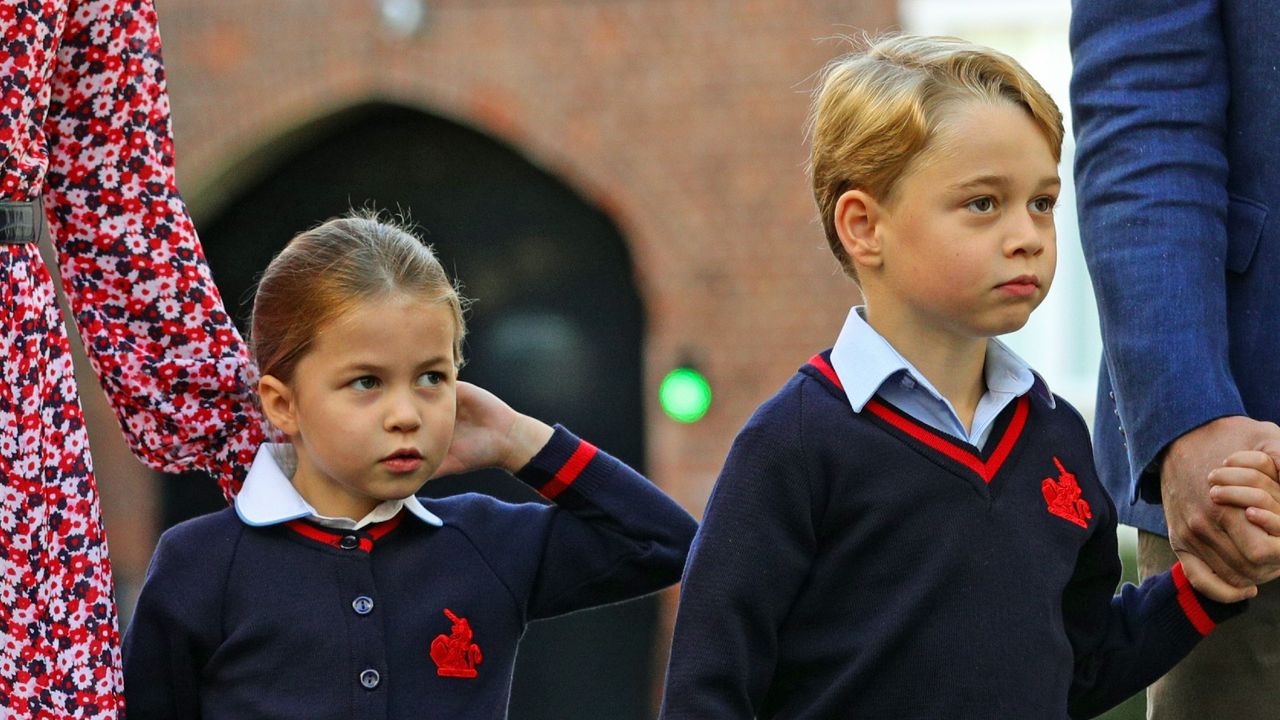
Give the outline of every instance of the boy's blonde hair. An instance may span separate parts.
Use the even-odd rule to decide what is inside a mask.
[[[1056,162],[1060,160],[1063,132],[1062,114],[1050,96],[1022,66],[1005,54],[956,38],[897,34],[866,40],[864,49],[833,60],[821,72],[811,111],[809,129],[812,145],[810,164],[814,193],[830,248],[848,276],[857,281],[856,269],[836,233],[834,213],[837,200],[847,191],[859,188],[884,203],[891,202],[895,185],[910,165],[928,146],[945,117],[944,109],[950,104],[965,100],[1008,101],[1024,108],[1047,139]]]
[[[455,365],[462,365],[462,344],[466,329],[463,314],[463,299],[432,251],[405,226],[374,211],[358,211],[343,217],[332,219],[295,236],[269,264],[257,286],[251,322],[250,348],[261,373],[290,383],[296,365],[324,326],[362,302],[405,293],[425,301],[447,305],[453,317],[456,331],[453,345]]]

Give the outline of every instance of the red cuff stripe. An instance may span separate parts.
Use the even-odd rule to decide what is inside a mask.
[[[1201,605],[1185,574],[1180,560],[1173,566],[1171,571],[1174,583],[1177,590],[1177,599],[1189,621],[1202,636],[1206,636],[1213,631],[1216,625]]]
[[[579,446],[570,458],[539,491],[546,498],[553,500],[571,485],[595,456],[598,450],[593,444],[581,440]]]

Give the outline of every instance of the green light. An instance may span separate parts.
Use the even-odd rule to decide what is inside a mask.
[[[665,376],[659,387],[659,400],[663,410],[674,420],[684,423],[693,423],[702,418],[709,409],[712,399],[712,392],[708,381],[696,370],[686,367],[681,367],[673,370]]]

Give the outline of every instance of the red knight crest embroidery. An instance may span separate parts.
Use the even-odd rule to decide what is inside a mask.
[[[437,674],[444,677],[473,678],[477,677],[476,665],[482,663],[482,655],[480,647],[473,643],[473,631],[467,619],[459,617],[447,608],[443,611],[452,623],[451,634],[447,636],[443,634],[437,636],[430,645],[430,656],[438,668]]]
[[[1082,496],[1082,492],[1074,474],[1066,470],[1058,458],[1054,456],[1054,463],[1059,471],[1059,477],[1056,481],[1051,478],[1045,478],[1042,483],[1042,491],[1050,513],[1087,529],[1089,519],[1093,517],[1088,503]]]

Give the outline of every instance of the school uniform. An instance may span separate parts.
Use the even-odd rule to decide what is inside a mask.
[[[653,592],[677,581],[697,523],[672,500],[624,464],[558,426],[551,440],[517,476],[555,504],[509,504],[476,493],[435,500],[407,497],[390,518],[354,527],[325,527],[296,492],[266,447],[260,450],[235,507],[183,523],[162,536],[124,643],[126,700],[129,718],[236,718],[505,718],[518,642],[529,622]]]
[[[1114,508],[1095,474],[1088,431],[1078,414],[1008,349],[992,340],[985,369],[988,392],[970,429],[946,415],[945,399],[854,312],[832,351],[817,355],[751,417],[733,445],[704,517],[684,577],[662,716],[666,720],[728,718],[1056,719],[1090,716],[1126,698],[1165,672],[1219,622],[1243,609],[1213,602],[1192,590],[1179,568],[1112,597],[1121,574]],[[954,420],[961,438],[937,428]],[[916,406],[911,414],[894,403]]]

